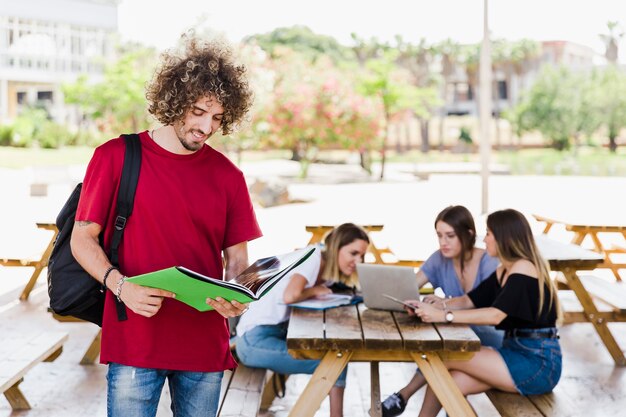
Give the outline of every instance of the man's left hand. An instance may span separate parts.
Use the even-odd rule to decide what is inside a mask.
[[[216,297],[215,299],[207,298],[206,303],[212,307],[221,315],[226,318],[234,317],[239,316],[247,311],[249,307],[245,304],[243,304],[235,300],[231,301],[227,301],[221,297]]]

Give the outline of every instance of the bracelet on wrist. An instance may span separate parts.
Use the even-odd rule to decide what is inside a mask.
[[[120,299],[121,295],[122,287],[127,278],[127,277],[123,275],[119,281],[117,282],[115,294],[118,301],[121,302],[122,302],[121,297]]]
[[[108,289],[107,284],[107,280],[110,274],[113,270],[117,270],[119,271],[117,267],[113,266],[109,266],[111,267],[108,267],[104,274],[103,278],[103,282],[101,292],[103,292],[103,293]]]

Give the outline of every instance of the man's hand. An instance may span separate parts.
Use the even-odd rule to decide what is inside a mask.
[[[206,303],[212,307],[221,315],[226,318],[229,318],[239,316],[247,311],[249,307],[245,304],[243,304],[235,300],[233,300],[230,302],[226,300],[221,297],[216,297],[215,299],[207,298]]]
[[[175,298],[175,294],[171,292],[154,288],[145,287],[128,282],[123,282],[120,298],[130,310],[139,315],[146,317],[152,317],[158,312],[161,307],[164,298]]]

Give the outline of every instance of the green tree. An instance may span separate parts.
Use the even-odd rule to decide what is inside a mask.
[[[422,103],[427,111],[416,115],[420,124],[421,140],[421,150],[424,154],[430,150],[429,130],[429,123],[436,108],[441,105],[441,101],[438,97],[439,79],[431,68],[435,58],[435,51],[433,47],[427,45],[426,41],[423,37],[417,45],[405,42],[401,36],[396,36],[396,47],[399,54],[396,62],[401,67],[406,69],[411,75],[412,81],[414,86],[421,89],[431,89],[431,94],[432,100],[426,100]]]
[[[35,107],[26,107],[15,120],[13,124],[12,135],[12,140],[9,144],[12,146],[21,147],[30,147],[37,138],[43,127],[50,123],[48,112],[42,108],[34,106]]]
[[[330,57],[335,63],[350,59],[350,51],[348,47],[343,46],[331,36],[315,34],[309,27],[296,25],[291,27],[284,27],[275,29],[269,33],[253,35],[245,38],[243,43],[249,43],[253,42],[257,44],[264,50],[273,56],[277,47],[288,47],[293,50],[302,54],[313,61],[322,56]]]
[[[593,83],[598,86],[594,90],[594,94],[593,101],[602,124],[606,129],[609,141],[609,148],[612,153],[616,152],[617,146],[616,139],[622,129],[626,127],[626,75],[615,66],[609,66],[605,70],[598,74],[594,74]]]
[[[211,144],[217,144],[227,151],[236,153],[237,163],[241,164],[243,152],[247,150],[256,149],[263,145],[263,139],[269,132],[267,121],[267,116],[273,104],[273,94],[275,74],[270,57],[254,41],[245,44],[241,43],[238,47],[238,61],[245,65],[250,86],[254,92],[254,101],[248,117],[239,127],[228,136],[224,136],[219,133],[211,139]]]
[[[620,27],[619,22],[615,21],[607,21],[608,34],[601,34],[599,35],[605,44],[605,57],[609,63],[613,65],[617,64],[619,53],[619,43],[624,35]]]
[[[448,89],[452,75],[454,74],[455,67],[461,56],[461,48],[458,43],[448,38],[440,43],[433,45],[433,49],[438,58],[440,68],[441,84],[440,90],[441,106],[439,110],[439,124],[438,128],[439,144],[440,149],[442,149],[444,144],[444,123],[447,115],[446,110],[446,105],[448,102]]]
[[[527,95],[511,113],[510,119],[515,124],[514,128],[520,133],[531,130],[537,130],[550,139],[553,147],[560,150],[568,149],[573,141],[577,145],[581,135],[590,135],[598,128],[600,121],[594,107],[593,85],[588,76],[578,73],[573,73],[565,68],[558,68],[546,67],[539,76]]]
[[[262,138],[266,145],[291,150],[295,160],[300,161],[302,178],[307,176],[309,166],[316,158],[319,150],[325,147],[341,145],[344,149],[352,149],[362,151],[370,149],[378,138],[380,115],[375,104],[357,95],[350,73],[342,70],[333,64],[332,60],[320,57],[313,64],[300,54],[287,47],[275,48],[272,63],[273,75],[272,98],[271,103],[260,110],[259,119],[267,132]]]
[[[156,50],[133,46],[127,48],[116,62],[107,65],[101,82],[95,82],[85,77],[81,77],[75,83],[63,85],[66,103],[75,104],[88,117],[96,123],[98,130],[108,135],[115,135],[125,132],[136,132],[146,129],[150,126],[145,96],[145,84],[150,80],[156,61]]]
[[[423,103],[432,101],[432,90],[416,88],[410,81],[410,77],[405,70],[401,70],[395,63],[398,57],[398,53],[395,49],[384,52],[382,57],[368,60],[366,63],[367,73],[360,81],[360,88],[365,95],[379,99],[383,109],[384,121],[384,128],[381,149],[381,166],[380,179],[384,179],[384,174],[386,158],[386,151],[388,136],[388,127],[392,116],[402,111],[411,110],[420,116],[429,111]]]

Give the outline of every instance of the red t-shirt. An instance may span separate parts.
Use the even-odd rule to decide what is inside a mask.
[[[223,276],[222,251],[226,248],[261,236],[242,172],[223,155],[206,145],[191,155],[174,154],[158,146],[145,131],[141,134],[142,162],[132,214],[128,219],[119,251],[120,270],[124,275],[133,276],[173,266],[184,266],[216,279]],[[165,299],[159,312],[151,318],[140,316],[127,309],[128,321],[118,321],[112,292],[107,291],[103,323],[101,363],[111,362],[138,367],[203,372],[212,372],[232,368],[236,365],[229,351],[229,335],[227,321],[215,311],[200,312],[174,299]],[[87,169],[76,217],[77,221],[92,221],[104,227],[104,248],[110,248],[117,196],[125,151],[125,142],[118,138],[109,141],[96,149]]]

